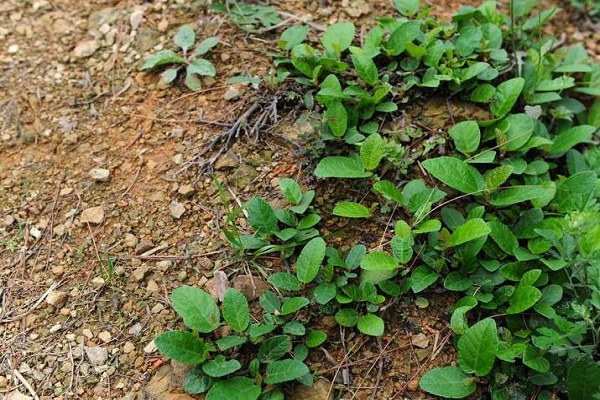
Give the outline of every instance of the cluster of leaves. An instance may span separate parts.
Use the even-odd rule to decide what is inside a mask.
[[[274,207],[261,197],[255,197],[247,203],[244,210],[240,209],[228,214],[228,223],[223,232],[233,248],[252,255],[257,256],[275,252],[279,252],[283,258],[287,258],[294,253],[296,247],[319,235],[318,230],[314,228],[321,220],[321,216],[313,210],[311,204],[315,195],[315,190],[303,192],[298,183],[291,179],[285,178],[279,181],[280,191],[290,204],[284,209]],[[235,220],[243,210],[254,232],[251,234],[241,234],[235,224]],[[275,239],[279,243],[274,243]]]
[[[284,398],[282,393],[274,389],[265,389],[263,385],[274,385],[289,381],[296,380],[306,385],[312,385],[312,376],[304,361],[308,355],[309,348],[318,346],[326,340],[326,336],[322,331],[309,329],[300,321],[299,313],[310,303],[305,297],[286,297],[282,299],[271,291],[264,292],[259,299],[263,314],[260,322],[251,322],[249,303],[240,291],[230,288],[225,291],[220,307],[209,293],[191,286],[184,286],[174,290],[171,297],[174,309],[182,317],[185,324],[191,331],[171,331],[163,333],[155,338],[155,344],[162,353],[181,363],[196,365],[186,375],[183,386],[189,394],[206,393],[206,399],[211,400],[239,398],[250,400],[262,399],[275,400]],[[239,356],[252,353],[252,358]],[[240,371],[247,371],[243,377]],[[206,339],[199,337],[200,332]]]
[[[226,13],[230,19],[240,28],[246,32],[257,33],[261,32],[259,25],[263,28],[270,28],[282,22],[278,12],[275,7],[271,6],[248,4],[241,3],[237,1],[226,0],[225,2],[217,2],[210,7],[217,12]]]
[[[569,0],[569,2],[574,8],[583,13],[586,18],[590,18],[592,21],[597,22],[600,20],[600,3],[596,0]]]
[[[293,261],[293,269],[272,273],[267,280],[281,296],[269,291],[260,298],[264,316],[255,326],[269,326],[261,336],[258,355],[246,364],[251,378],[239,376],[242,362],[233,363],[220,353],[253,341],[252,325],[232,323],[223,299],[223,317],[242,343],[222,349],[210,345],[195,334],[181,332],[196,343],[179,346],[180,352],[196,348],[197,382],[207,381],[208,398],[224,392],[219,382],[242,381],[260,397],[263,385],[293,380],[311,383],[304,361],[307,349],[325,342],[325,333],[304,328],[306,306],[314,304],[323,312],[334,315],[338,324],[377,337],[385,332],[384,320],[376,314],[389,298],[439,287],[463,294],[451,311],[451,327],[456,337],[458,365],[431,369],[420,380],[422,390],[448,398],[463,398],[475,392],[478,383],[485,383],[493,399],[524,398],[533,394],[545,399],[564,392],[573,400],[600,397],[600,364],[594,359],[600,340],[600,208],[597,202],[599,195],[600,151],[596,147],[600,115],[600,70],[580,45],[555,48],[555,38],[541,38],[541,25],[559,11],[542,9],[532,14],[534,0],[513,2],[510,18],[497,11],[495,1],[461,9],[449,24],[429,16],[416,0],[395,0],[401,18],[383,18],[366,34],[362,47],[354,46],[355,26],[350,23],[335,23],[323,33],[317,46],[306,42],[310,28],[303,26],[289,28],[281,35],[274,84],[292,78],[307,88],[304,103],[322,116],[321,137],[334,154],[320,159],[314,173],[319,179],[351,179],[370,188],[382,210],[402,209],[404,217],[395,223],[393,239],[384,248],[368,251],[364,244],[353,244],[346,253],[328,246],[316,227],[322,218],[311,206],[315,191],[304,192],[294,180],[283,179],[279,187],[289,205],[281,210],[260,197],[252,198],[243,209],[253,232],[243,235],[233,223],[224,232],[233,247],[255,257],[276,251]],[[440,186],[430,188],[420,176],[400,183],[380,177],[383,164],[405,154],[401,145],[380,131],[382,117],[394,113],[415,94],[424,95],[448,93],[489,108],[490,120],[457,122],[447,133],[450,146],[438,151],[446,154],[416,161]],[[355,201],[340,201],[332,208],[333,215],[350,218],[370,218],[375,210]],[[287,336],[285,350],[277,358],[266,360],[259,355],[281,336]],[[215,377],[212,368],[203,366],[217,360],[230,366],[225,374]],[[175,306],[190,329],[205,333],[189,323],[190,316],[206,310],[205,304],[187,314]],[[167,336],[156,343],[167,356],[174,339]],[[215,313],[209,333],[219,328],[218,306],[210,304]],[[275,367],[283,373],[273,379]]]
[[[210,37],[205,39],[201,42],[189,53],[196,41],[196,34],[190,26],[184,25],[176,32],[173,38],[174,44],[182,50],[179,53],[168,49],[160,51],[148,57],[139,69],[142,70],[147,70],[168,65],[172,67],[165,69],[161,74],[163,81],[167,84],[174,82],[178,76],[185,74],[184,83],[191,91],[196,91],[201,89],[201,83],[200,76],[215,76],[216,72],[213,65],[210,61],[199,57],[204,55],[219,43],[219,37]]]

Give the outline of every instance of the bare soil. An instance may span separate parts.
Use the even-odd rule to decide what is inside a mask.
[[[226,79],[235,75],[265,76],[272,64],[266,53],[275,48],[278,30],[256,37],[241,31],[223,16],[184,0],[94,0],[3,0],[0,9],[0,398],[13,399],[190,399],[179,389],[184,368],[165,359],[155,349],[151,340],[160,332],[180,326],[168,300],[172,289],[184,284],[211,287],[214,271],[224,271],[231,282],[245,288],[262,280],[260,274],[230,252],[221,232],[227,210],[258,194],[274,200],[279,178],[300,178],[304,185],[317,185],[303,174],[308,165],[300,136],[311,133],[310,126],[295,123],[293,100],[277,111],[277,122],[255,132],[248,128],[217,160],[212,174],[200,169],[202,149],[262,97],[265,91],[242,85],[234,86],[239,95],[228,101]],[[429,307],[419,308],[410,296],[389,305],[383,313],[388,325],[386,336],[376,340],[334,327],[329,318],[319,322],[331,335],[326,348],[311,355],[310,367],[324,377],[313,389],[295,389],[294,398],[394,399],[427,397],[417,389],[418,376],[433,366],[451,363],[454,357],[447,310],[454,299],[428,292]],[[203,80],[203,89],[193,94],[180,85],[164,86],[156,74],[137,72],[141,60],[158,49],[170,47],[172,34],[183,24],[191,24],[202,38],[218,34],[222,44],[208,56],[218,70],[217,77]],[[392,13],[391,1],[314,1],[296,0],[271,3],[287,14],[290,24],[302,18],[319,27],[340,20],[351,20],[364,27],[372,24],[374,17]],[[568,32],[572,39],[585,42],[592,51],[598,51],[599,32],[580,24],[581,32],[573,27],[571,17],[564,17],[560,32]],[[447,17],[466,2],[431,1],[434,11]],[[321,186],[317,201],[326,213],[338,191]],[[355,229],[364,242],[377,244],[381,238],[367,228]],[[220,181],[227,190],[225,197],[219,194],[214,181]],[[277,260],[264,261],[265,271],[276,266]]]

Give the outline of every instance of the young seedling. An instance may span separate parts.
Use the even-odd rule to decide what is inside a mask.
[[[196,35],[194,31],[190,26],[184,25],[177,32],[173,38],[174,44],[181,49],[178,53],[172,50],[162,50],[147,58],[139,70],[147,70],[165,66],[171,66],[161,73],[161,77],[166,84],[172,83],[182,72],[185,74],[184,83],[190,90],[196,91],[201,89],[201,83],[200,76],[215,76],[216,71],[212,63],[204,58],[200,58],[219,43],[219,37],[210,37],[205,39],[201,42],[190,52],[196,41]]]

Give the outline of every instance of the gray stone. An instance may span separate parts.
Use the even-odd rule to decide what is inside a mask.
[[[129,248],[134,248],[137,246],[138,242],[138,240],[136,236],[130,233],[126,233],[124,236],[123,242],[124,246],[128,247]]]
[[[233,151],[229,150],[218,158],[215,164],[215,170],[221,170],[238,166],[240,163],[240,159]]]
[[[231,86],[227,89],[227,90],[224,95],[224,99],[227,101],[231,101],[236,99],[240,97],[240,93],[235,87]]]
[[[153,29],[145,27],[141,27],[138,32],[135,39],[134,46],[139,53],[145,53],[152,49],[158,42],[160,35],[158,32]]]
[[[259,174],[256,169],[251,166],[247,164],[242,164],[230,175],[230,183],[238,189],[242,189],[249,188],[254,180]]]
[[[184,214],[186,210],[184,205],[178,202],[174,201],[172,201],[169,206],[169,210],[170,214],[173,218],[178,219]]]
[[[110,171],[106,169],[102,168],[94,168],[89,171],[89,175],[91,178],[97,182],[107,182],[109,179],[110,175]]]
[[[52,291],[47,295],[46,300],[46,302],[56,308],[62,308],[66,302],[66,301],[68,297],[68,293],[60,291]]]
[[[118,9],[113,7],[105,8],[101,10],[91,13],[88,20],[88,30],[98,30],[101,25],[106,24],[111,24],[117,21],[120,13]]]
[[[98,346],[92,347],[84,346],[84,349],[89,361],[94,366],[100,366],[105,364],[108,358],[108,352],[106,348]]]
[[[101,46],[101,41],[93,39],[91,40],[87,40],[79,42],[76,46],[73,51],[73,56],[80,59],[89,57],[95,53]]]
[[[87,208],[81,213],[80,220],[82,223],[101,224],[104,219],[104,211],[102,206],[97,206],[95,207]]]

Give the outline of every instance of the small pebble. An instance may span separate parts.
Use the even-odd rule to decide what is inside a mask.
[[[98,338],[104,342],[105,343],[107,343],[111,341],[112,339],[112,335],[107,331],[103,331],[98,334]]]
[[[8,48],[8,53],[10,54],[14,54],[18,52],[20,48],[19,45],[15,44],[11,44]]]
[[[89,175],[94,181],[99,182],[107,182],[109,179],[110,175],[110,171],[106,169],[102,168],[94,168],[89,171]]]
[[[155,344],[153,339],[149,344],[144,347],[143,351],[147,354],[153,353],[157,349]]]
[[[174,201],[173,200],[169,206],[169,209],[170,213],[173,218],[178,219],[184,214],[186,210],[184,205],[178,202]]]

